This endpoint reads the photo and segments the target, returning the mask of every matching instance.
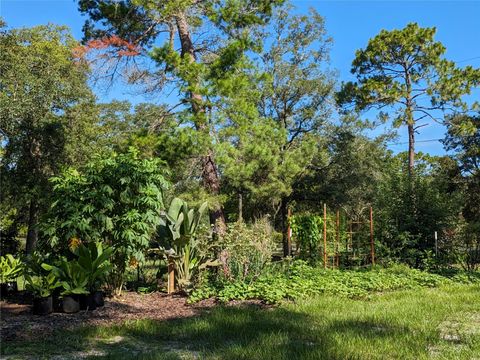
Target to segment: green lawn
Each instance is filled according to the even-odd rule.
[[[145,359],[480,359],[480,287],[476,285],[459,285],[446,287],[392,292],[375,295],[369,300],[356,300],[323,296],[267,309],[251,307],[217,307],[197,318],[162,322],[147,320],[138,320],[111,327],[85,328],[66,333],[58,333],[48,341],[23,343],[2,343],[2,354],[10,358],[50,358],[58,354],[57,359],[80,358]]]

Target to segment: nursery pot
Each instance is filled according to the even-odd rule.
[[[80,295],[80,310],[94,310],[96,309],[96,305],[93,294],[87,294],[85,295]]]
[[[52,292],[53,308],[54,312],[61,312],[63,311],[61,295],[61,290],[58,288],[57,288]]]
[[[104,295],[102,291],[96,291],[92,293],[95,305],[97,306],[95,307],[100,307],[104,306]]]
[[[33,313],[37,315],[45,315],[49,314],[53,312],[53,305],[52,296],[48,296],[50,297],[35,297],[33,300]]]
[[[79,311],[80,309],[80,305],[79,301],[78,296],[74,295],[65,295],[67,296],[63,296],[62,307],[63,312],[68,313],[75,313]]]
[[[16,282],[8,282],[6,283],[2,283],[0,286],[0,298],[2,298],[2,299],[9,295],[16,293],[18,291],[17,284]]]

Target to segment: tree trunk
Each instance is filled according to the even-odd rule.
[[[408,124],[408,136],[409,140],[408,145],[408,171],[410,178],[412,178],[414,173],[415,150],[415,132],[413,122],[412,124]]]
[[[410,74],[408,70],[409,69],[405,69],[405,74],[406,96],[405,100],[406,102],[406,110],[405,108],[406,121],[408,129],[408,136],[409,140],[408,145],[408,173],[411,181],[414,173],[415,141],[415,122],[413,114],[412,90]]]
[[[243,222],[243,196],[241,192],[239,192],[238,195],[238,222]]]
[[[38,230],[37,226],[38,220],[38,215],[39,211],[37,201],[35,197],[33,197],[30,202],[29,212],[28,227],[26,242],[26,254],[30,254],[34,251],[38,238]]]
[[[282,227],[282,233],[283,253],[284,257],[290,256],[291,254],[291,248],[288,239],[288,202],[286,198],[282,198],[281,203],[281,215],[282,221],[281,219]]]
[[[201,160],[202,166],[202,178],[204,186],[212,195],[218,195],[220,192],[220,180],[215,162],[213,149],[209,148],[206,155],[202,156]],[[181,53],[182,57],[188,57],[191,62],[196,62],[194,47],[189,30],[189,26],[185,14],[180,14],[175,17],[178,32],[181,44]],[[208,124],[206,120],[206,113],[202,95],[191,91],[189,95],[191,102],[191,107],[196,119],[195,124],[198,131],[209,131]],[[214,227],[215,232],[221,236],[226,232],[226,222],[222,206],[218,204],[214,208],[210,210],[210,220]]]

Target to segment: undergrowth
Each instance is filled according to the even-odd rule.
[[[367,298],[373,293],[388,291],[432,287],[456,283],[480,283],[480,274],[467,274],[460,272],[445,274],[436,274],[409,268],[403,265],[397,265],[387,268],[378,267],[366,270],[342,270],[324,269],[310,266],[305,261],[295,261],[289,264],[274,265],[256,279],[249,282],[239,281],[233,282],[213,280],[207,281],[195,290],[190,296],[189,301],[194,302],[213,297],[222,302],[227,302],[233,300],[241,300],[258,299],[270,304],[278,303],[284,300],[294,300],[309,296],[324,294],[348,298]]]

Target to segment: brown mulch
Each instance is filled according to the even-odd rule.
[[[66,329],[81,325],[107,325],[122,322],[126,320],[145,319],[165,320],[190,317],[198,315],[203,311],[217,304],[212,298],[193,305],[186,304],[186,297],[179,295],[169,295],[157,292],[149,294],[140,294],[133,292],[124,292],[121,297],[105,299],[105,306],[92,311],[81,311],[75,314],[55,313],[45,316],[32,315],[31,306],[28,298],[21,294],[15,297],[0,302],[1,315],[0,322],[0,341],[22,340],[32,337],[46,336],[55,330]]]

